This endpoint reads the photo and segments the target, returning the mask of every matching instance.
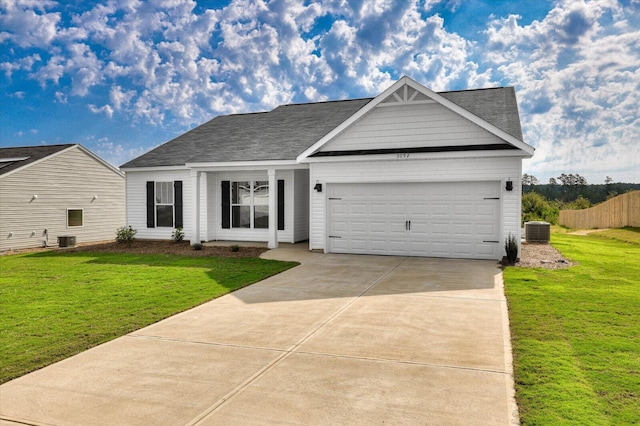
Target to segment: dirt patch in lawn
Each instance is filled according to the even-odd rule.
[[[521,252],[519,261],[514,265],[517,267],[523,267],[534,268],[532,267],[551,269],[561,269],[571,267],[573,263],[563,257],[561,253],[548,243],[535,243],[523,241],[521,245]]]
[[[256,257],[269,249],[262,247],[237,247],[237,252],[228,246],[202,246],[201,250],[195,250],[188,241],[177,242],[164,240],[135,240],[129,244],[125,243],[107,242],[80,245],[72,248],[55,248],[54,250],[73,252],[125,253],[134,254],[169,254],[187,256],[210,257],[233,257],[237,258]],[[40,248],[11,252],[13,253],[52,250]]]

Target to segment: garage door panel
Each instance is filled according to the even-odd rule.
[[[388,223],[385,221],[373,221],[371,222],[370,223],[370,233],[374,235],[377,234],[381,234],[386,235],[386,234],[388,230]]]
[[[470,243],[465,243],[457,242],[452,244],[455,253],[463,257],[469,257],[473,255],[473,245]]]
[[[452,212],[454,217],[457,218],[469,218],[472,216],[473,212],[473,207],[471,203],[454,203]]]
[[[490,257],[492,256],[495,249],[495,248],[494,244],[490,243],[485,243],[487,244],[477,244],[476,247],[476,254],[480,257]]]
[[[495,199],[501,195],[500,182],[464,182],[460,183],[332,184],[327,186],[328,204],[328,225],[329,235],[343,238],[328,238],[328,250],[332,252],[356,253],[497,259],[500,252],[499,238],[501,200]]]
[[[415,235],[417,238],[421,238],[420,236],[422,233],[423,237],[426,237],[429,231],[429,227],[427,223],[425,222],[417,222],[413,219],[411,222],[411,233]]]
[[[451,205],[450,203],[438,202],[434,202],[431,206],[431,215],[434,217],[449,217],[451,213]]]
[[[365,221],[352,221],[351,224],[350,229],[350,233],[355,235],[360,234],[361,234],[365,235],[369,233],[369,227],[367,222]]]
[[[374,202],[369,204],[369,211],[371,216],[379,216],[386,217],[387,215],[387,204],[385,203]]]
[[[331,216],[335,218],[336,217],[341,216],[339,215],[346,216],[348,213],[348,205],[345,203],[335,202],[333,202],[329,204],[329,211]]]
[[[394,203],[390,205],[388,210],[391,216],[391,217],[395,217],[399,216],[403,218],[406,217],[408,209],[408,205],[405,203]]]
[[[336,219],[332,221],[329,232],[330,230],[330,235],[334,233],[348,233],[349,231],[349,223],[347,220],[341,219]]]
[[[405,222],[400,223],[396,222],[398,221],[394,221],[389,224],[387,231],[390,235],[405,234],[406,232]]]
[[[353,216],[368,216],[369,212],[368,211],[368,204],[364,202],[351,202],[350,205],[349,213]]]
[[[448,222],[435,222],[431,223],[431,235],[436,237],[441,236],[446,236],[450,234],[450,230],[451,224]]]
[[[434,241],[430,244],[431,248],[431,251],[435,257],[444,257],[448,256],[450,252],[449,243],[449,242],[438,241]]]
[[[499,200],[489,200],[492,202],[486,203],[488,202],[479,203],[476,207],[476,215],[479,217],[487,217],[491,218],[495,217],[498,211]]]
[[[411,215],[424,216],[428,216],[430,212],[429,204],[425,202],[426,203],[415,202],[417,203],[411,203],[408,207],[408,211]]]
[[[476,227],[476,235],[483,237],[491,237],[495,235],[496,235],[496,227],[494,224],[490,223],[479,223]]]
[[[471,237],[473,232],[474,226],[470,223],[453,223],[452,226],[452,231],[453,229],[452,235],[455,237],[463,237],[467,238]]]

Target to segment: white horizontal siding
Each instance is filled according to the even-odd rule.
[[[501,139],[439,104],[406,104],[375,108],[352,126],[321,149],[321,151],[377,149],[394,148],[414,148],[421,147],[473,145],[503,143]]]
[[[57,245],[57,236],[74,235],[78,243],[113,240],[117,228],[125,225],[125,179],[77,147],[75,147],[18,171],[0,179],[0,250],[20,249],[42,246],[47,240],[44,230],[48,231],[48,245]],[[84,226],[67,228],[67,212],[68,208],[83,209]],[[37,195],[37,199],[32,199],[33,195]]]
[[[418,160],[401,160],[358,162],[312,163],[310,169],[310,249],[326,249],[326,183],[418,182],[454,182],[477,181],[500,181],[502,194],[501,218],[503,239],[510,232],[520,237],[520,198],[519,187],[521,167],[521,158],[474,158]],[[324,184],[325,191],[318,193],[311,190],[316,181]],[[505,191],[505,183],[510,177],[514,183],[514,190],[510,192]]]
[[[309,239],[309,170],[295,170],[294,175],[294,205],[294,222],[293,226],[294,234],[293,242],[303,241]]]
[[[175,228],[163,227],[147,228],[146,215],[146,181],[163,182],[171,182],[180,180],[183,184],[183,206],[184,230],[186,238],[191,234],[192,227],[191,220],[190,208],[192,201],[192,186],[190,170],[174,170],[172,171],[128,171],[126,174],[126,196],[127,224],[137,230],[136,238],[143,239],[171,239],[171,235]]]

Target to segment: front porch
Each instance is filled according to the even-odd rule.
[[[278,248],[279,243],[293,243],[308,240],[309,218],[309,173],[306,167],[298,165],[275,168],[200,166],[191,165],[190,177],[191,197],[188,208],[192,226],[187,235],[192,245],[203,242],[229,245],[238,244],[265,244],[268,249]]]

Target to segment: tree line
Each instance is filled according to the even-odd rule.
[[[614,182],[612,178],[607,176],[603,184],[589,184],[586,178],[578,174],[568,174],[562,173],[559,177],[549,179],[548,183],[542,184],[534,175],[522,174],[522,216],[523,222],[532,221],[544,221],[554,224],[558,224],[559,211],[565,209],[582,209],[590,207],[627,192],[640,189],[640,184]]]

